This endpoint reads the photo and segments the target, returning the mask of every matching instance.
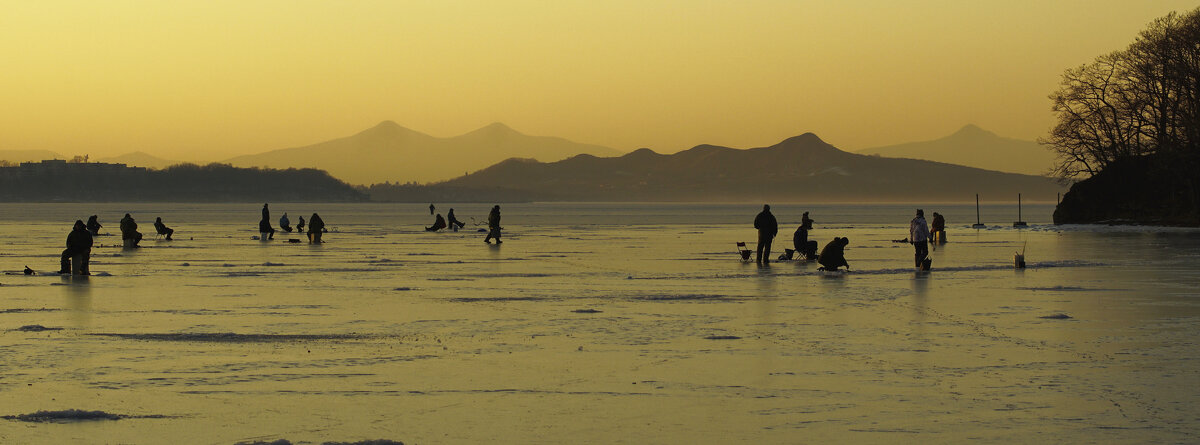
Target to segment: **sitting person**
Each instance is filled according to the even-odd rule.
[[[154,226],[158,235],[165,235],[166,240],[172,240],[172,237],[174,230],[166,226],[162,221],[161,217],[157,217]]]
[[[802,216],[802,220],[801,224],[794,233],[793,240],[794,248],[795,252],[800,253],[802,259],[811,260],[817,256],[817,242],[808,240],[808,233],[812,228],[813,220],[808,217],[808,212],[804,212]]]
[[[290,221],[288,217],[286,212],[279,218],[279,226],[285,233],[289,233],[293,231],[293,229],[290,225]]]
[[[78,268],[81,275],[90,275],[88,266],[90,253],[93,242],[92,234],[87,230],[87,226],[81,220],[77,220],[74,225],[72,231],[68,236],[66,240],[66,248],[62,253],[59,273],[64,274],[72,274],[71,265],[72,257],[80,256],[80,262]],[[32,274],[32,271],[26,267],[26,275]]]
[[[313,213],[310,218],[307,235],[309,239],[310,244],[319,244],[323,243],[322,239],[322,234],[326,231],[324,222],[317,213]]]
[[[143,237],[141,233],[137,231],[138,225],[128,212],[120,222],[120,229],[122,233],[122,240],[131,240],[132,242],[130,247],[139,247],[138,244]]]
[[[447,216],[449,226],[452,230],[456,232],[460,229],[466,225],[457,219],[454,213],[454,209],[449,209]]]
[[[299,216],[298,219],[298,223],[296,227],[296,231],[298,232],[302,232],[304,231],[305,223],[306,225],[305,220],[303,216]]]
[[[86,228],[93,236],[98,234],[99,229],[103,226],[98,222],[98,215],[91,215],[86,224]]]
[[[836,237],[823,248],[817,260],[822,266],[821,270],[834,271],[840,267],[845,266],[848,270],[850,267],[844,256],[844,249],[848,242],[848,238],[842,237]]]
[[[441,214],[437,214],[435,222],[432,226],[424,228],[427,231],[438,231],[447,227],[446,221]]]

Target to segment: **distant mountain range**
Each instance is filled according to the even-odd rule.
[[[184,163],[183,161],[171,160],[161,158],[139,151],[116,156],[100,158],[91,160],[95,162],[118,163],[125,164],[129,166],[141,167],[157,169],[163,169],[170,166]]]
[[[88,159],[92,162],[117,163],[135,167],[162,169],[169,166],[184,163],[180,161],[176,161],[161,158],[139,151],[117,156]],[[45,150],[0,150],[0,160],[8,161],[13,163],[32,162],[57,159],[66,160],[75,156],[65,156],[56,152]]]
[[[426,182],[446,180],[483,168],[511,157],[530,158],[545,161],[555,161],[579,154],[606,156],[620,155],[619,151],[607,147],[572,142],[561,138],[524,135],[498,122],[456,137],[440,138],[405,128],[391,121],[385,121],[375,126],[352,136],[301,147],[276,150],[254,155],[239,156],[222,162],[241,167],[261,166],[274,168],[303,167],[322,168],[334,176],[351,183],[364,184],[387,182]]]
[[[702,145],[671,155],[664,155],[644,148],[619,157],[600,158],[586,154],[551,163],[519,159],[510,159],[480,171],[432,186],[457,190],[474,189],[484,191],[504,189],[527,199],[540,200],[621,201],[755,201],[759,202],[936,201],[971,201],[975,192],[997,200],[1023,193],[1026,200],[1052,201],[1064,188],[1050,178],[993,171],[938,162],[870,156],[844,152],[826,143],[811,132],[768,147],[744,149]]]
[[[59,159],[67,159],[60,154],[52,151],[44,150],[0,150],[0,160],[14,163],[33,162],[44,160]]]
[[[900,158],[920,159],[1006,172],[1036,175],[1043,175],[1050,171],[1055,159],[1051,152],[1036,142],[1002,137],[973,125],[967,125],[952,135],[939,139],[929,141],[905,143],[855,151],[861,154]]]

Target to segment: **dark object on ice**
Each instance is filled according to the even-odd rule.
[[[972,228],[979,229],[987,228],[985,224],[981,223],[980,216],[979,194],[976,194],[976,204],[977,222],[971,226]]]
[[[320,244],[323,242],[321,238],[323,233],[326,232],[325,228],[325,224],[319,215],[314,212],[311,216],[309,222],[309,227],[307,233],[310,244]]]
[[[23,271],[25,275],[34,275],[35,271],[30,268],[26,265],[24,268],[24,271]]]
[[[24,325],[19,328],[15,329],[16,331],[29,332],[55,331],[64,329],[60,327],[58,328],[50,328],[40,325]]]
[[[891,242],[896,243],[901,243],[908,244],[909,242],[907,238],[903,239],[897,240],[891,240]]]
[[[88,220],[86,224],[87,230],[93,234],[91,235],[98,235],[98,231],[102,226],[98,221],[98,215],[91,215]]]
[[[761,264],[765,262],[769,263],[769,257],[772,242],[778,231],[778,224],[776,219],[770,211],[769,205],[764,205],[762,210],[755,218],[754,223],[754,227],[758,232],[758,239],[755,258],[757,263]]]
[[[125,248],[136,248],[144,235],[137,231],[138,225],[128,212],[124,217],[120,222],[120,229],[122,233],[122,239]]]
[[[435,223],[431,226],[425,228],[425,231],[429,231],[431,232],[438,231],[447,227],[446,221],[440,213],[436,215]]]
[[[3,416],[4,419],[31,422],[57,422],[91,420],[118,420],[129,417],[127,416],[109,413],[101,411],[89,411],[74,409],[50,411],[38,411],[30,414],[10,415]]]
[[[501,225],[500,227],[501,214],[499,205],[495,205],[488,214],[488,226],[489,230],[488,234],[485,238],[485,243],[490,243],[491,239],[495,238],[497,244],[501,244]]]
[[[1038,318],[1045,319],[1070,319],[1074,318],[1066,314],[1060,313],[1057,314],[1054,314],[1045,316],[1041,316]]]
[[[577,313],[601,313],[602,311],[594,309],[577,309],[572,311],[572,312]]]
[[[259,223],[259,233],[267,235],[261,238],[263,240],[273,240],[273,236],[276,230],[271,226],[270,219],[270,214],[268,204],[265,202],[261,213],[262,217]]]
[[[288,238],[288,243],[300,243],[301,241],[300,239],[296,238],[290,238],[289,240]]]
[[[453,231],[457,231],[466,225],[465,223],[458,220],[457,219],[454,213],[454,209],[452,208],[448,211],[447,218],[449,226]]]
[[[89,275],[89,269],[88,265],[90,258],[90,251],[93,245],[93,241],[92,234],[87,230],[86,226],[81,220],[77,220],[74,225],[72,231],[68,236],[66,240],[66,248],[62,253],[60,263],[60,269],[59,273],[66,274]],[[32,274],[31,270],[25,274]]]
[[[713,340],[735,340],[742,338],[738,336],[728,335],[711,335],[703,338]]]
[[[158,235],[165,235],[166,240],[172,240],[172,237],[174,230],[166,226],[162,221],[162,217],[157,217],[154,226]]]
[[[738,253],[743,261],[749,261],[751,255],[754,251],[749,250],[745,242],[737,242],[736,244]]]
[[[848,244],[848,238],[842,237],[836,237],[822,249],[817,261],[824,267],[824,270],[835,271],[840,267],[845,266],[848,270],[850,267],[844,256],[844,249]]]
[[[921,261],[919,268],[920,271],[931,271],[931,267],[932,259],[927,257]]]

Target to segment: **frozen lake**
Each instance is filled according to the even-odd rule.
[[[771,258],[786,248],[804,210],[817,222],[811,237],[823,245],[837,235],[851,239],[846,255],[854,271],[839,278],[817,275],[815,263],[776,262],[765,268],[738,261],[734,242],[756,240],[751,222],[762,205],[631,204],[503,204],[504,245],[485,245],[472,220],[483,222],[490,204],[453,205],[466,231],[425,233],[432,220],[426,204],[272,204],[272,219],[320,214],[331,231],[320,246],[282,242],[302,235],[278,233],[274,242],[254,241],[261,204],[0,204],[0,299],[0,416],[69,409],[97,410],[130,418],[67,422],[0,421],[0,443],[231,443],[287,439],[294,442],[350,441],[381,438],[412,443],[593,443],[1064,442],[1190,442],[1200,433],[1200,389],[1200,231],[1164,228],[1056,227],[1049,224],[1052,205],[1025,205],[1026,230],[1011,229],[1016,206],[984,204],[985,230],[974,230],[974,205],[921,206],[947,215],[949,243],[932,250],[933,272],[913,272],[911,245],[891,242],[905,237],[914,205],[772,205],[782,227]],[[90,279],[18,274],[24,266],[53,272],[72,222],[97,213],[110,236],[96,237]],[[119,249],[118,219],[131,212],[147,237],[139,251]],[[157,215],[176,230],[174,242],[154,240],[152,223]],[[1013,253],[1025,248],[1029,268],[1013,270]],[[19,330],[34,324],[51,330]]]

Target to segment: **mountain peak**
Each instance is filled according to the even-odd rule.
[[[968,124],[955,132],[949,137],[996,137],[997,135],[974,124]]]
[[[806,133],[786,139],[777,145],[809,144],[817,143],[821,144],[828,145],[815,134],[811,132],[806,132]]]

